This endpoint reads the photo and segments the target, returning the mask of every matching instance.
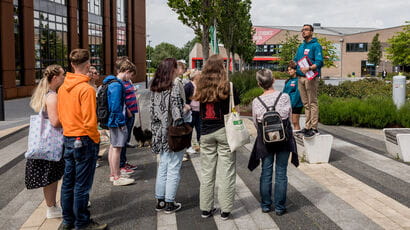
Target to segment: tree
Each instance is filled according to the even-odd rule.
[[[202,49],[204,61],[208,60],[209,54],[209,30],[210,26],[214,24],[214,20],[218,14],[218,7],[214,7],[218,0],[168,0],[168,6],[179,15],[178,18],[182,23],[188,26],[193,29],[195,34],[201,39]]]
[[[377,66],[380,64],[380,60],[382,56],[382,53],[381,44],[379,40],[379,34],[377,33],[373,38],[370,49],[368,53],[368,61],[376,66]]]
[[[285,40],[280,43],[281,47],[280,52],[278,56],[280,57],[279,64],[281,66],[287,66],[290,61],[295,57],[298,47],[300,44],[300,42],[298,38],[298,35],[294,35],[292,36],[287,32],[285,36]]]
[[[181,59],[185,60],[187,64],[188,62],[189,64],[189,56],[190,52],[195,45],[196,43],[200,42],[200,40],[197,36],[190,41],[187,42],[180,50]]]
[[[157,68],[160,62],[166,58],[172,58],[181,59],[181,53],[179,48],[171,44],[163,42],[156,46],[154,51],[151,55],[152,66],[151,67]]]
[[[390,45],[387,49],[387,54],[388,52],[387,58],[392,61],[394,65],[407,66],[409,66],[410,64],[410,21],[406,21],[407,25],[404,27],[402,32],[398,32],[397,35],[394,36],[387,41]]]
[[[332,41],[327,40],[325,37],[318,37],[318,42],[322,47],[322,52],[324,65],[322,66],[327,68],[334,67],[335,65],[335,61],[338,57],[336,53],[336,48]]]

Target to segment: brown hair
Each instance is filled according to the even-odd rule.
[[[288,67],[296,70],[297,68],[297,64],[292,60],[288,63]]]
[[[89,61],[90,57],[90,53],[88,50],[84,49],[75,49],[71,51],[69,57],[71,64],[75,65],[76,66],[80,65],[88,61]]]
[[[207,61],[201,73],[201,76],[196,83],[196,91],[192,99],[204,103],[209,103],[216,102],[221,100],[225,100],[229,95],[229,83],[226,72],[224,66],[224,62],[223,58],[219,55],[212,55]]]
[[[313,32],[314,31],[314,27],[310,24],[304,24],[303,27],[307,26],[311,28],[309,29]]]
[[[115,66],[117,73],[123,73],[128,71],[131,73],[135,74],[136,72],[136,66],[130,61],[128,57],[124,56],[123,57],[119,57],[115,63]]]
[[[168,90],[172,88],[175,72],[177,68],[177,64],[176,59],[172,58],[165,58],[159,65],[156,71],[150,87],[150,90],[154,92],[160,92]]]
[[[39,82],[31,98],[30,105],[36,113],[40,111],[40,109],[45,107],[46,100],[45,96],[49,90],[50,88],[50,84],[54,76],[59,76],[62,70],[64,72],[63,68],[59,65],[49,65],[45,70],[43,74],[43,76]]]

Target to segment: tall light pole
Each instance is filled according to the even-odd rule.
[[[340,74],[342,80],[343,68],[343,45],[344,39],[342,38],[338,41],[340,41]]]

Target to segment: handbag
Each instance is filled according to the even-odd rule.
[[[178,120],[172,121],[172,120],[171,107],[171,97],[169,98],[168,113],[169,118],[172,122],[171,123],[167,130],[168,130],[167,137],[169,148],[171,150],[174,152],[178,152],[190,146],[192,137],[191,135],[192,131],[192,127],[187,123],[184,120],[184,118],[176,119]]]
[[[178,152],[190,146],[192,137],[191,135],[192,131],[192,127],[187,123],[184,122],[183,119],[179,119],[174,122],[168,128],[168,144],[170,149],[174,152]]]
[[[52,126],[49,120],[44,117],[43,113],[43,109],[41,109],[38,115],[34,115],[30,116],[30,122],[28,140],[28,149],[25,154],[25,158],[30,159],[38,159],[52,161],[60,161],[62,157],[63,149],[63,128],[56,128]]]
[[[230,94],[229,105],[230,113],[229,113],[224,116],[226,133],[228,144],[232,153],[234,151],[236,150],[240,147],[248,143],[250,143],[250,137],[247,129],[244,124],[243,120],[240,118],[240,114],[239,113],[235,111],[234,105],[233,90],[233,85],[231,81],[230,84]]]

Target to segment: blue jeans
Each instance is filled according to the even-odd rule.
[[[82,147],[77,149],[74,148],[74,142],[76,137],[64,137],[64,146],[65,150],[64,155],[65,165],[65,169],[61,191],[61,204],[63,212],[63,223],[66,225],[73,225],[77,228],[83,228],[89,225],[90,221],[90,213],[87,207],[89,199],[89,193],[92,187],[96,164],[99,148],[99,144],[94,143],[88,136],[81,136]]]
[[[135,119],[135,115],[133,114],[132,113],[132,117],[127,117],[126,124],[128,132],[127,142],[125,143],[129,143],[131,136],[132,131],[134,124]],[[121,149],[120,160],[120,168],[123,168],[125,165],[127,161],[126,153],[127,149],[126,145],[123,145],[125,146]]]
[[[285,202],[286,204],[287,182],[288,184],[287,172],[287,168],[290,152],[279,152],[275,154],[276,158],[275,171],[274,199],[275,212],[276,211],[280,212],[286,209]],[[260,180],[261,209],[270,209],[272,205],[272,175],[273,171],[274,155],[270,154],[262,159],[262,170]]]
[[[159,165],[157,170],[157,174],[155,190],[155,195],[156,199],[165,199],[166,202],[172,202],[175,200],[176,192],[178,188],[180,179],[180,170],[182,163],[182,161],[185,150],[178,152],[166,152],[160,153],[160,158]]]

